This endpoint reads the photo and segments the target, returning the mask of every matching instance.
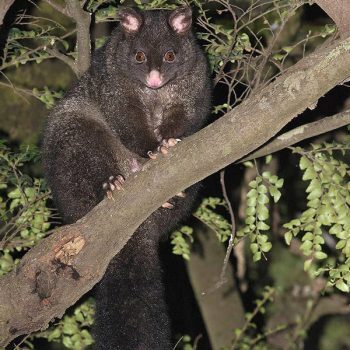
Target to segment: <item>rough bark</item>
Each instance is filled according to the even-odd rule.
[[[67,307],[73,304],[102,278],[109,262],[122,248],[135,230],[150,214],[169,198],[175,195],[185,188],[252,152],[270,139],[285,125],[333,87],[350,76],[350,38],[337,42],[303,59],[281,76],[214,123],[180,143],[169,155],[147,163],[141,171],[126,181],[125,190],[117,193],[118,200],[104,200],[82,219],[75,224],[61,228],[26,254],[19,265],[14,271],[0,279],[0,345],[4,345],[17,336],[45,328],[53,318],[62,316]]]

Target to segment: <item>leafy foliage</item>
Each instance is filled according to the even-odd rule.
[[[173,253],[177,255],[181,255],[185,260],[189,260],[190,258],[190,246],[194,239],[193,238],[193,230],[191,227],[187,226],[183,226],[178,230],[174,231],[171,235],[171,243],[173,246]]]
[[[253,337],[250,335],[250,331],[255,331],[257,327],[253,319],[259,314],[264,314],[266,311],[265,307],[268,302],[273,302],[273,298],[275,291],[272,287],[267,286],[262,293],[262,298],[255,301],[256,306],[252,312],[245,315],[246,320],[244,325],[242,328],[238,328],[234,330],[234,336],[231,348],[229,349],[234,350],[265,350],[270,349],[270,345],[266,344],[264,341],[267,336],[272,333],[277,332],[286,327],[282,325],[277,328],[278,329],[269,330],[262,334],[258,334]]]
[[[23,253],[47,235],[50,225],[49,221],[52,213],[47,207],[47,201],[49,197],[49,191],[46,189],[42,179],[32,178],[22,172],[25,165],[38,159],[38,154],[36,148],[23,147],[19,153],[12,153],[5,144],[0,143],[0,235],[0,275],[9,272],[17,261],[18,252]]]
[[[223,242],[227,241],[231,234],[232,226],[230,222],[222,215],[214,210],[220,207],[227,209],[227,205],[224,200],[214,197],[210,197],[203,199],[202,203],[194,213],[193,215],[202,222],[214,231],[219,241]]]
[[[334,25],[317,26],[312,28],[293,27],[294,35],[287,44],[283,36],[298,15],[299,10],[307,1],[242,1],[242,8],[234,7],[227,1],[206,1],[190,0],[190,4],[197,8],[199,29],[198,36],[206,50],[214,77],[214,85],[222,85],[225,97],[214,109],[214,113],[221,115],[229,110],[275,78],[310,49],[334,33]],[[348,155],[349,143],[327,143],[320,145],[313,145],[311,150],[293,147],[293,152],[300,156],[300,168],[303,173],[303,181],[308,182],[306,208],[301,215],[285,224],[285,240],[289,245],[293,239],[307,257],[305,268],[312,277],[326,278],[329,286],[348,293],[350,289],[350,228],[349,215],[350,197]],[[0,275],[11,271],[24,252],[46,236],[55,215],[47,206],[49,192],[41,179],[28,176],[25,171],[27,166],[38,161],[37,150],[23,147],[18,153],[12,153],[4,144],[0,144]],[[0,66],[1,84],[18,92],[36,97],[50,109],[62,95],[63,91],[54,91],[49,86],[16,88],[7,76],[7,72],[23,65],[39,64],[44,61],[55,57],[53,50],[76,63],[77,49],[71,39],[75,34],[75,29],[67,28],[54,21],[21,14],[6,41]],[[247,238],[255,262],[272,249],[273,241],[270,232],[270,206],[280,201],[284,205],[288,204],[281,194],[283,179],[266,171],[249,183],[244,227],[238,230],[233,240],[234,245]],[[88,300],[66,315],[63,319],[46,331],[33,335],[17,348],[33,348],[32,341],[36,338],[44,338],[51,342],[59,342],[69,349],[82,349],[91,344],[92,340],[88,329],[93,321],[93,302]],[[235,331],[230,349],[253,350],[272,349],[265,341],[267,336],[282,330],[285,326],[262,331],[255,322],[255,316],[264,314],[267,303],[273,301],[274,290],[267,287],[252,313],[247,313],[245,326]],[[227,242],[232,233],[232,225],[229,219],[227,203],[222,198],[210,197],[204,200],[194,214],[196,218],[212,229],[220,242]],[[119,5],[124,4],[124,0],[87,0],[85,9],[91,13],[96,23],[116,21]],[[171,234],[172,251],[188,261],[193,240],[193,229],[185,226]],[[188,2],[159,0],[143,1],[135,0],[134,4],[142,9],[171,8]],[[196,345],[188,335],[182,338],[182,347],[187,350],[195,349]],[[298,320],[296,324],[295,334],[305,336],[305,322]],[[96,49],[106,41],[106,37],[95,38]]]
[[[47,206],[47,201],[51,196],[42,179],[33,178],[24,173],[23,169],[28,165],[39,160],[37,148],[31,147],[22,147],[17,153],[13,153],[4,143],[0,143],[0,233],[1,237],[0,248],[0,276],[10,272],[23,254],[47,235],[51,224],[50,220],[54,220],[54,214]],[[44,338],[51,342],[61,342],[67,349],[79,350],[93,343],[89,328],[93,323],[94,305],[93,299],[89,299],[75,308],[71,313],[64,316],[62,320],[45,331],[32,335],[22,343],[23,348],[33,348],[32,341],[36,338]]]
[[[344,158],[336,157],[336,152],[343,156],[350,147],[349,143],[342,144],[338,143],[325,143],[318,145],[312,145],[312,149],[307,151],[299,147],[293,148],[293,152],[301,156],[299,165],[303,173],[302,179],[309,182],[307,189],[307,209],[297,218],[283,225],[289,230],[285,233],[286,243],[290,244],[292,238],[298,235],[302,235],[300,248],[308,258],[304,265],[305,270],[312,270],[316,276],[323,271],[329,271],[329,285],[334,285],[339,289],[348,293],[350,289],[350,206],[349,167]],[[337,242],[335,248],[341,264],[335,268],[325,246],[327,234]],[[327,268],[316,269],[311,264],[317,260],[326,260]]]
[[[273,199],[276,204],[281,196],[280,188],[283,186],[283,179],[280,179],[276,176],[267,171],[260,176],[259,174],[254,180],[249,183],[250,190],[247,194],[247,200],[246,217],[245,222],[246,226],[238,231],[237,232],[237,237],[241,237],[248,236],[250,240],[250,248],[253,255],[253,261],[259,261],[264,254],[271,250],[272,246],[271,241],[270,243],[266,234],[262,233],[262,231],[267,231],[271,228],[267,223],[269,216],[269,209],[270,199],[269,194]]]
[[[44,338],[51,342],[58,342],[63,344],[67,349],[78,350],[82,350],[87,346],[92,344],[93,340],[89,330],[94,321],[94,316],[95,306],[94,300],[90,298],[81,304],[75,307],[73,312],[64,316],[58,323],[53,325],[47,330],[33,335],[31,339],[38,338]]]
[[[44,60],[50,57],[50,55],[45,49],[45,45],[53,45],[58,39],[62,43],[64,47],[68,49],[68,43],[54,35],[53,32],[57,29],[57,25],[51,25],[51,24],[44,27],[36,27],[30,30],[26,30],[19,27],[11,27],[7,41],[7,45],[4,53],[2,65],[6,68],[12,66],[18,67],[21,64],[25,64],[33,61],[39,64]],[[43,44],[40,49],[33,49],[30,45],[34,40],[39,40]]]
[[[38,98],[41,102],[43,102],[48,109],[52,108],[55,104],[57,99],[62,98],[63,96],[63,91],[54,91],[50,90],[46,85],[45,89],[40,91],[36,88],[35,87],[32,91],[34,96]]]

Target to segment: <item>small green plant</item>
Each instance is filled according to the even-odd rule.
[[[306,150],[299,147],[293,148],[293,152],[301,155],[299,165],[303,173],[302,179],[308,182],[306,210],[296,219],[292,220],[283,226],[288,230],[285,234],[285,239],[288,245],[294,237],[301,235],[301,250],[309,258],[305,261],[304,268],[316,275],[325,272],[329,273],[328,285],[333,286],[345,292],[349,292],[350,288],[350,192],[349,181],[350,169],[344,158],[346,151],[350,149],[350,143],[325,143],[318,145],[312,145],[311,150]],[[338,265],[334,265],[334,258],[329,255],[325,246],[325,235],[331,235],[336,241],[335,248],[337,252],[336,257]],[[325,261],[324,266],[319,269],[312,263]]]
[[[193,242],[193,230],[191,227],[187,226],[183,226],[178,230],[174,231],[171,235],[171,243],[173,246],[173,254],[177,255],[181,255],[185,260],[189,260],[190,258],[190,249],[191,245]]]
[[[37,161],[38,157],[37,149],[32,147],[22,147],[18,153],[12,153],[4,143],[0,143],[0,216],[1,220],[0,231],[0,275],[8,273],[18,261],[19,251],[22,254],[47,235],[50,225],[50,218],[52,213],[47,206],[47,201],[50,197],[50,193],[46,187],[42,179],[33,178],[23,173],[23,168],[30,163]]]
[[[90,298],[81,304],[74,308],[74,311],[65,315],[58,323],[51,326],[48,330],[32,335],[31,339],[40,338],[44,338],[51,342],[58,342],[63,344],[67,349],[76,350],[81,350],[94,342],[90,332],[90,328],[94,321],[95,305],[94,300]]]
[[[266,337],[285,328],[286,327],[282,325],[275,329],[266,330],[265,332],[258,334],[256,332],[257,327],[255,323],[255,317],[259,314],[265,314],[266,310],[266,304],[272,302],[275,292],[273,288],[266,286],[262,293],[262,297],[255,301],[256,306],[252,312],[245,314],[246,320],[242,328],[238,328],[234,330],[234,337],[231,346],[223,349],[224,350],[266,350],[270,349],[269,345],[265,342]]]
[[[269,212],[270,196],[276,204],[280,200],[281,194],[280,189],[282,188],[284,180],[267,171],[259,175],[254,180],[249,183],[250,190],[247,194],[247,203],[246,210],[245,227],[244,227],[237,231],[237,238],[249,237],[250,241],[250,249],[253,255],[253,261],[259,261],[263,255],[271,250],[272,246],[265,231],[271,230],[268,221],[270,216]]]
[[[25,252],[45,237],[48,233],[54,214],[47,206],[47,202],[50,197],[50,193],[42,179],[34,178],[28,175],[24,171],[28,165],[35,163],[39,160],[38,150],[34,147],[21,147],[18,152],[12,152],[4,143],[0,142],[0,262],[0,275],[4,275],[12,270]],[[49,341],[60,342],[68,349],[77,350],[83,349],[94,342],[88,328],[93,324],[94,306],[93,300],[89,299],[77,307],[56,324],[51,326],[48,330],[33,334],[22,342],[18,349],[33,349],[32,341],[36,338],[45,338]]]
[[[217,237],[220,242],[224,242],[228,240],[231,234],[232,226],[228,219],[227,219],[216,211],[219,208],[224,208],[227,212],[227,203],[223,199],[215,197],[209,197],[204,199],[198,208],[193,215],[211,229],[215,232]]]

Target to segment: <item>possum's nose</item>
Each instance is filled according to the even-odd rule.
[[[152,70],[147,76],[146,81],[147,85],[151,88],[155,88],[154,89],[158,88],[162,85],[163,81],[163,78],[158,70]]]

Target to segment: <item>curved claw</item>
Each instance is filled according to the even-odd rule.
[[[173,209],[174,207],[174,205],[168,202],[164,202],[166,203],[163,203],[161,207],[164,208],[169,209]]]
[[[169,147],[173,147],[178,143],[180,139],[170,138],[169,138],[167,142],[168,146]]]
[[[122,175],[119,175],[115,176],[111,176],[109,177],[107,182],[103,183],[102,187],[105,192],[108,199],[113,199],[114,201],[113,195],[113,191],[118,190],[123,190],[123,185],[125,181],[124,177]]]
[[[156,159],[159,153],[160,154],[166,155],[169,153],[169,149],[172,147],[174,147],[177,143],[181,141],[181,139],[171,138],[167,139],[163,139],[160,146],[158,146],[156,154],[151,151],[148,151],[147,154],[150,159]]]
[[[176,197],[185,198],[187,196],[185,192],[183,191],[179,192],[177,195],[176,193]]]
[[[152,151],[148,151],[147,154],[149,158],[154,160],[155,159],[157,158],[157,154],[153,153]]]
[[[161,153],[165,155],[168,154],[169,150],[168,152],[168,147],[166,146],[160,146],[158,149],[160,152]]]

